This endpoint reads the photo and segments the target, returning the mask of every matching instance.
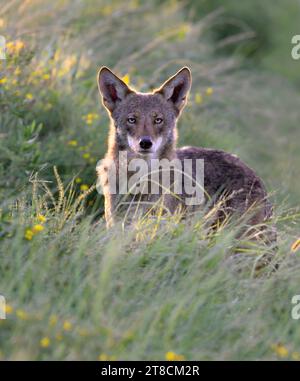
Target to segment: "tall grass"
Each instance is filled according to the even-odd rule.
[[[12,0],[3,4],[0,11],[0,31],[7,39],[7,61],[0,61],[0,239],[1,243],[0,292],[7,300],[7,319],[0,322],[0,358],[8,359],[164,359],[167,352],[189,359],[296,359],[300,356],[299,323],[291,318],[291,297],[299,292],[299,258],[290,248],[300,232],[298,207],[300,192],[297,169],[300,163],[299,142],[299,89],[286,78],[265,66],[263,58],[258,64],[231,52],[220,56],[214,30],[225,18],[218,6],[198,8],[179,1],[156,2],[152,1],[21,1]],[[272,262],[259,273],[255,270],[258,260],[270,249],[261,244],[251,245],[241,255],[232,254],[241,243],[234,237],[245,221],[232,221],[213,232],[207,230],[205,210],[187,221],[143,218],[125,229],[120,223],[108,232],[102,218],[103,198],[94,191],[96,162],[105,154],[108,129],[108,118],[99,103],[95,73],[101,65],[108,65],[139,90],[147,91],[158,85],[183,65],[190,65],[193,75],[193,86],[188,105],[179,123],[180,143],[220,148],[236,153],[263,177],[274,202],[276,211],[274,221],[278,228],[278,248]],[[279,5],[265,8],[276,21]],[[244,16],[232,6],[238,21]],[[274,263],[281,266],[274,273]]]

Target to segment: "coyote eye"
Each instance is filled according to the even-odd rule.
[[[136,122],[136,118],[132,117],[128,117],[130,118],[127,118],[127,122],[130,124],[135,124]]]
[[[158,117],[159,118],[155,118],[154,123],[157,124],[161,124],[163,121],[163,119]]]

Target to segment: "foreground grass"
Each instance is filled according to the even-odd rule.
[[[219,359],[226,360],[250,360],[284,358],[291,359],[296,356],[300,346],[300,327],[298,321],[291,319],[291,297],[299,292],[299,260],[290,249],[291,235],[279,236],[279,248],[273,261],[258,276],[254,270],[258,259],[267,249],[256,244],[238,257],[232,256],[233,248],[237,246],[234,235],[241,224],[231,224],[209,235],[204,225],[204,216],[198,216],[188,223],[175,221],[146,221],[123,231],[120,225],[107,233],[102,223],[94,225],[88,217],[80,223],[75,221],[76,216],[60,224],[66,212],[52,209],[42,218],[30,217],[32,210],[25,208],[16,217],[7,234],[13,237],[5,239],[2,245],[1,275],[1,285],[7,300],[7,320],[1,322],[1,356],[6,359],[122,359],[165,359],[167,352],[173,352],[189,360]],[[44,226],[30,238],[24,236],[24,218],[28,226]],[[273,273],[274,263],[280,263],[280,269]]]
[[[300,323],[291,318],[291,297],[299,292],[299,254],[291,252],[291,245],[299,235],[297,209],[300,193],[297,169],[300,165],[299,140],[299,92],[289,81],[258,68],[245,70],[235,56],[219,57],[207,33],[219,20],[218,12],[194,22],[188,18],[186,9],[178,2],[165,2],[156,9],[155,2],[108,2],[98,0],[73,4],[58,1],[8,2],[0,16],[9,40],[7,61],[1,61],[0,94],[0,243],[0,291],[7,299],[7,320],[0,322],[0,355],[2,359],[164,359],[169,351],[188,360],[210,359],[298,359],[300,350]],[[124,231],[120,224],[108,233],[101,218],[103,200],[93,189],[96,162],[105,153],[108,119],[99,105],[95,76],[100,65],[110,65],[140,90],[150,90],[183,65],[190,65],[193,72],[193,88],[187,108],[179,124],[180,143],[222,148],[237,154],[255,169],[264,179],[275,203],[279,236],[275,260],[280,263],[279,270],[272,272],[274,263],[266,267],[258,277],[254,270],[257,259],[269,248],[254,245],[241,256],[232,258],[233,249],[240,244],[233,238],[240,224],[232,223],[211,235],[204,226],[204,213],[187,222],[145,220]]]

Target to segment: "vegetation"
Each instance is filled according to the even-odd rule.
[[[300,189],[298,171],[300,164],[299,137],[300,104],[299,83],[299,62],[291,60],[291,35],[298,34],[300,8],[297,0],[254,2],[261,6],[258,13],[252,1],[228,1],[221,7],[219,1],[93,1],[0,0],[0,34],[6,37],[7,59],[0,62],[0,294],[6,297],[6,320],[0,320],[0,355],[2,359],[58,360],[134,359],[239,360],[300,359],[300,322],[291,318],[292,296],[299,294],[299,209]],[[193,86],[188,104],[179,123],[179,143],[224,149],[238,155],[262,176],[275,206],[274,222],[278,230],[278,247],[273,261],[258,274],[254,269],[262,256],[273,249],[251,243],[238,257],[231,254],[241,244],[233,237],[244,221],[231,221],[212,233],[206,227],[207,212],[200,213],[188,222],[159,218],[155,221],[145,218],[128,228],[118,225],[107,232],[102,216],[104,199],[95,190],[95,165],[105,154],[109,120],[99,101],[96,79],[97,70],[104,65],[109,66],[140,91],[150,91],[185,64],[190,66],[193,74]],[[274,263],[280,263],[279,269],[274,272]]]

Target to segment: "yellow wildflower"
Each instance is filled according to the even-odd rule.
[[[19,51],[22,50],[25,46],[24,42],[20,40],[16,40],[15,45],[15,52],[17,53],[21,52]]]
[[[28,315],[24,310],[20,309],[19,308],[16,312],[16,316],[21,320],[26,320],[28,319]]]
[[[44,215],[40,214],[37,216],[38,221],[42,223],[45,223],[47,219],[46,218]]]
[[[170,351],[165,354],[165,357],[168,362],[169,361],[183,361],[185,359],[183,355],[179,355],[174,352]]]
[[[24,42],[20,40],[13,41],[11,41],[7,43],[6,42],[6,47],[7,51],[11,54],[19,54],[19,53],[25,46]]]
[[[11,305],[7,304],[5,306],[5,313],[7,314],[11,314],[13,311],[13,307]]]
[[[32,240],[34,234],[32,230],[30,229],[26,229],[24,237],[26,238],[24,239],[31,240]]]
[[[300,361],[300,353],[298,352],[293,352],[291,358],[292,356],[292,359],[296,361]]]
[[[25,97],[26,97],[27,100],[32,100],[33,99],[33,95],[31,93],[27,93]]]
[[[90,157],[90,153],[85,153],[81,156],[85,159],[89,159]]]
[[[83,191],[87,191],[89,188],[89,186],[85,184],[83,184],[80,186],[80,190]]]
[[[7,83],[7,79],[8,78],[4,77],[0,79],[0,84],[4,84]]]
[[[200,93],[196,93],[195,96],[195,101],[197,104],[201,104],[203,102],[203,98],[201,94]]]
[[[88,114],[83,116],[82,119],[89,125],[91,125],[94,121],[96,119],[99,117],[98,114],[94,113],[90,113]]]
[[[49,347],[50,343],[50,339],[47,337],[45,337],[40,340],[40,345],[42,348],[46,348]]]
[[[40,224],[37,224],[33,226],[32,230],[34,234],[37,233],[38,233],[44,230],[44,226]]]
[[[42,78],[45,80],[49,80],[50,79],[50,75],[46,73],[47,74],[44,74]]]
[[[78,184],[82,182],[82,179],[79,177],[78,176],[75,180],[76,183]]]
[[[300,247],[300,238],[299,238],[292,244],[291,248],[291,251],[294,252],[298,251],[298,250]]]
[[[75,140],[70,140],[67,144],[74,147],[78,145],[77,141]]]
[[[101,361],[108,361],[109,360],[109,356],[107,355],[108,354],[102,353],[98,356],[98,360]]]
[[[206,90],[206,95],[209,96],[213,94],[213,88],[212,87],[208,87]]]
[[[19,66],[15,69],[14,74],[14,75],[19,76],[21,74],[21,70]]]
[[[70,331],[72,328],[72,323],[70,321],[66,320],[63,324],[63,329],[66,331]]]
[[[127,74],[125,75],[121,78],[125,84],[129,85],[130,80],[130,76],[131,75]]]
[[[271,346],[272,350],[275,352],[278,357],[284,358],[288,357],[289,353],[288,349],[283,345],[279,343],[280,344],[275,344]]]

